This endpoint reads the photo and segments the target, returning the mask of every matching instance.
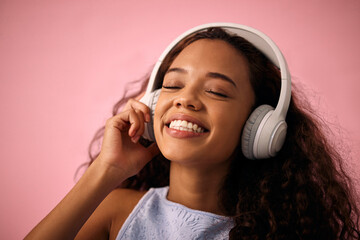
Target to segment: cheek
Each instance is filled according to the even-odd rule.
[[[158,138],[160,131],[161,117],[160,119],[161,113],[160,115],[159,109],[158,111],[156,107],[154,114],[153,123],[153,128],[156,141],[158,140]]]
[[[231,154],[239,143],[242,130],[242,126],[241,122],[235,121],[230,121],[232,122],[227,122],[222,126],[227,126],[222,129],[222,137],[226,149],[229,154]]]
[[[157,140],[159,135],[160,135],[160,132],[162,124],[162,118],[165,112],[169,105],[169,101],[165,101],[163,98],[161,92],[155,108],[154,111],[153,127],[156,140]]]
[[[228,150],[234,150],[235,147],[238,146],[241,136],[242,130],[248,117],[248,115],[247,111],[228,111],[232,113],[230,114],[225,114],[225,112],[220,113],[218,116],[222,116],[223,117],[217,119],[219,128],[220,129],[219,133],[220,137],[226,146],[227,146]]]
[[[236,133],[240,132],[244,125],[247,119],[249,114],[247,110],[239,109],[238,107],[234,107],[232,108],[220,108],[220,111],[214,113],[214,116],[219,116],[214,119],[214,120],[218,122],[217,125],[218,125],[230,132]]]

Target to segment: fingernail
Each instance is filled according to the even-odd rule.
[[[145,118],[146,122],[150,122],[151,118],[150,119],[150,114],[146,114]]]
[[[132,137],[131,139],[133,143],[137,143],[140,138],[140,136],[134,136],[136,137]]]
[[[135,131],[132,129],[130,129],[129,132],[129,136],[132,137],[135,135]]]

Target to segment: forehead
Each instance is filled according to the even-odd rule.
[[[228,43],[222,40],[202,39],[194,42],[184,48],[174,60],[170,67],[170,68],[175,67],[188,68],[191,70],[203,71],[208,72],[217,72],[229,75],[235,79],[241,78],[242,79],[248,77],[248,65],[246,60],[242,53],[234,47]]]

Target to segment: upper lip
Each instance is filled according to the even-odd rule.
[[[197,124],[199,127],[203,128],[203,129],[208,131],[208,128],[199,120],[191,116],[181,113],[177,113],[170,116],[165,123],[167,125],[171,123],[172,121],[177,120],[183,120]]]

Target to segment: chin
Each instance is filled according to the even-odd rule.
[[[166,149],[162,149],[159,147],[164,157],[171,161],[181,162],[186,161],[188,161],[194,158],[195,154],[191,151],[179,149],[179,147],[175,148],[170,147],[167,145],[166,144]]]
[[[207,157],[205,156],[198,151],[186,150],[185,149],[181,150],[178,148],[172,148],[167,145],[166,148],[166,150],[162,151],[161,147],[160,149],[164,157],[169,160],[173,162],[182,163],[187,163],[198,162],[205,161],[202,159]]]
[[[210,152],[209,151],[187,150],[179,151],[179,149],[174,149],[172,150],[168,148],[166,151],[162,151],[163,156],[170,161],[181,165],[181,164],[190,166],[192,165],[196,166],[205,165],[211,166],[213,164],[225,163],[228,158],[224,158],[224,156],[216,156]]]

